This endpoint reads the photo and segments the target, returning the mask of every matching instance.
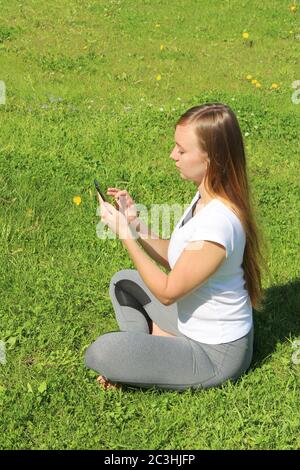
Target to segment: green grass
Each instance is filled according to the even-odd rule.
[[[299,79],[300,26],[299,11],[291,14],[288,1],[177,1],[170,4],[158,1],[51,1],[46,3],[30,0],[21,3],[0,1],[0,79],[6,82],[7,103],[0,106],[0,317],[0,339],[7,344],[7,364],[0,366],[0,447],[18,449],[299,449],[300,365],[292,362],[293,341],[300,337],[299,226],[299,150],[300,106],[292,103],[292,82]],[[118,329],[108,291],[110,279],[117,270],[135,267],[119,240],[99,240],[96,235],[97,216],[93,180],[97,176],[103,187],[116,186],[127,188],[135,200],[146,205],[169,203],[187,204],[194,194],[194,185],[180,179],[169,156],[173,145],[175,121],[187,108],[210,100],[228,103],[237,114],[245,137],[250,179],[259,219],[270,245],[270,278],[264,280],[267,298],[264,312],[255,312],[255,350],[251,370],[234,385],[227,383],[217,389],[182,392],[129,389],[101,392],[95,381],[96,373],[84,369],[83,358],[85,349],[98,335]],[[249,73],[263,86],[258,90],[244,78]],[[80,195],[83,201],[78,207],[72,203],[74,195]],[[253,45],[241,38],[244,30],[249,32]],[[273,82],[281,84],[279,90],[269,90]]]

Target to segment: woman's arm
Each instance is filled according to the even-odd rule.
[[[133,222],[131,224],[135,229],[138,236],[137,240],[147,253],[150,257],[169,270],[171,270],[168,260],[168,248],[170,240],[166,239],[162,239],[157,236],[143,221],[138,218]]]

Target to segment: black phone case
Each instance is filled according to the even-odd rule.
[[[94,178],[94,182],[96,189],[104,201],[107,202],[106,198],[105,197],[102,193],[100,189],[98,181],[95,179]]]

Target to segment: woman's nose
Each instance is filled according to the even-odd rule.
[[[174,160],[174,153],[175,155],[174,148],[171,152],[170,157],[171,158]]]

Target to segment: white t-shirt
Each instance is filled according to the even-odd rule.
[[[214,241],[223,245],[226,249],[226,258],[216,272],[201,286],[177,301],[178,311],[178,329],[185,335],[197,341],[209,344],[219,344],[233,341],[242,337],[248,333],[252,326],[252,307],[250,298],[247,290],[244,286],[244,273],[242,265],[246,238],[243,226],[235,213],[219,199],[213,199],[182,226],[180,226],[183,221],[200,195],[198,190],[192,201],[175,227],[170,239],[168,250],[168,262],[172,269],[189,241],[202,240]]]

